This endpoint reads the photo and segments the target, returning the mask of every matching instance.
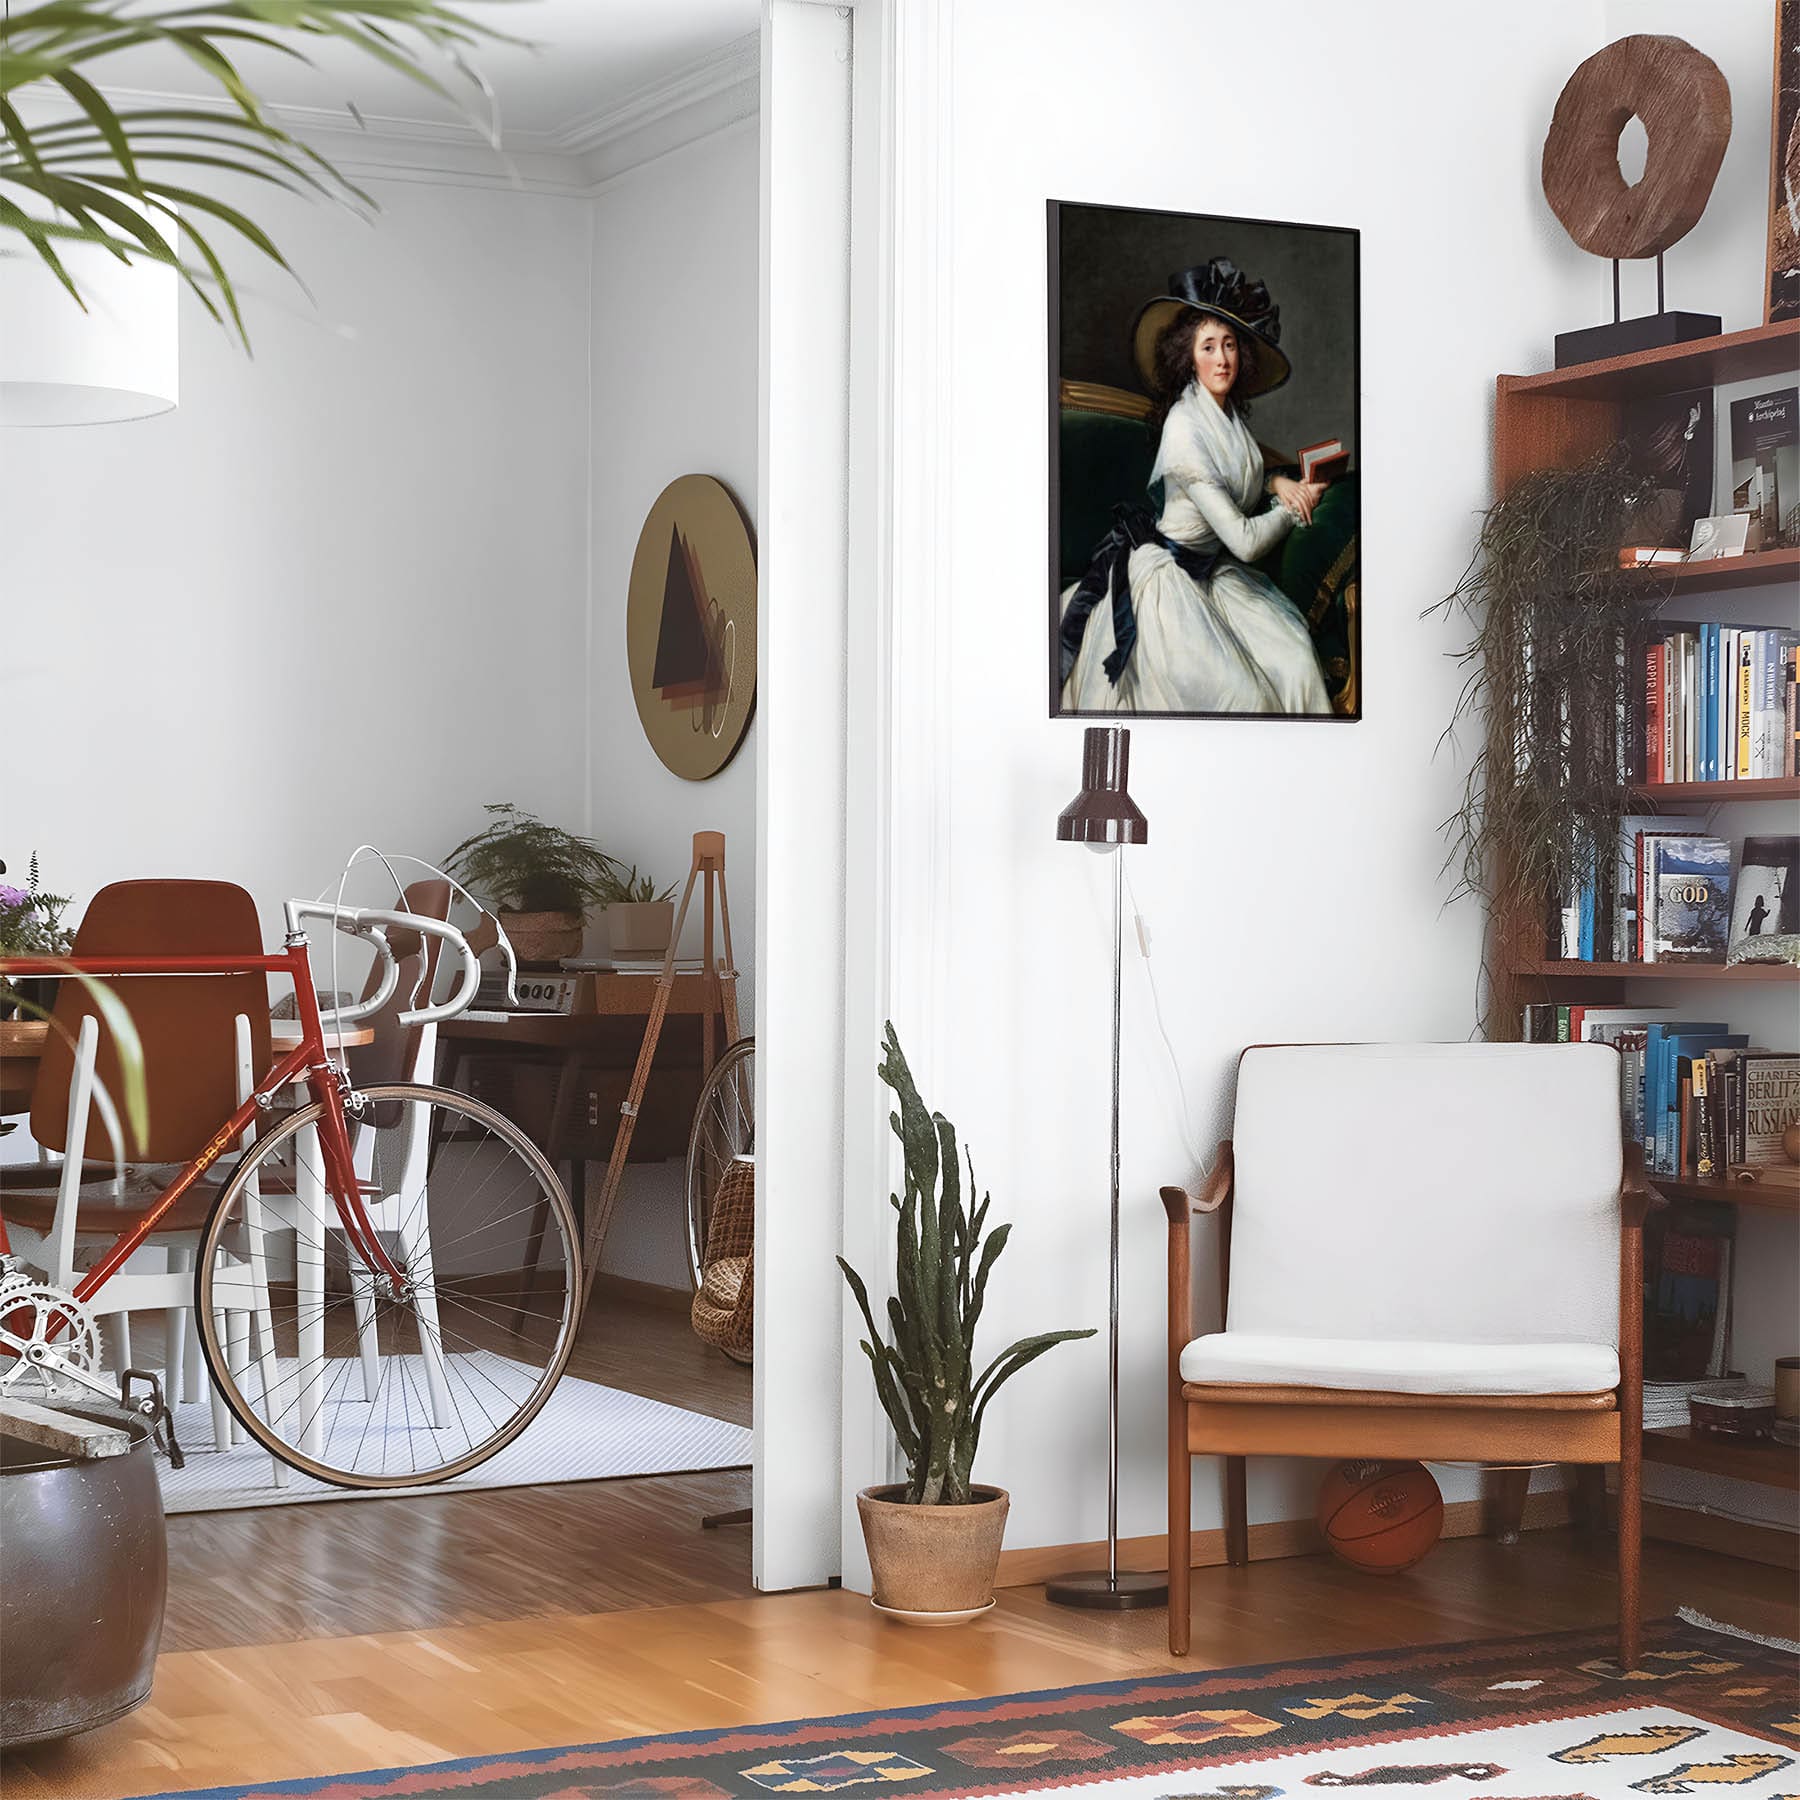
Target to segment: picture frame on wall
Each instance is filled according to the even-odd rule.
[[[1770,186],[1765,323],[1800,317],[1800,0],[1776,0]]]
[[[1363,706],[1360,587],[1360,233],[1353,227],[1048,201],[1049,709],[1052,716],[1360,720]]]

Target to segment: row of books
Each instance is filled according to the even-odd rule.
[[[1726,1205],[1699,1201],[1653,1211],[1645,1225],[1643,1317],[1644,1426],[1649,1430],[1688,1423],[1688,1402],[1697,1387],[1728,1375],[1731,1363],[1732,1282],[1736,1210]]]
[[[1627,815],[1621,822],[1615,865],[1608,882],[1591,873],[1574,885],[1550,923],[1548,954],[1559,959],[1598,962],[1666,962],[1723,963],[1730,952],[1757,938],[1800,931],[1800,836],[1746,838],[1739,856],[1730,841],[1708,834],[1698,817],[1666,815]]]
[[[1646,785],[1790,777],[1796,774],[1796,704],[1800,681],[1800,632],[1700,623],[1678,626],[1643,647],[1642,779]]]
[[[1723,1178],[1730,1167],[1785,1167],[1782,1134],[1800,1119],[1800,1052],[1763,1050],[1724,1022],[1677,1020],[1668,1008],[1543,1004],[1524,1008],[1523,1034],[1528,1042],[1598,1042],[1612,1045],[1620,1054],[1621,1118],[1625,1134],[1643,1146],[1648,1171],[1674,1178]]]

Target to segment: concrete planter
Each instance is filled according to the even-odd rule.
[[[572,911],[519,912],[502,910],[498,920],[512,943],[515,955],[521,966],[556,967],[562,958],[578,956],[581,952],[583,935],[583,914]]]
[[[610,951],[616,957],[647,958],[666,954],[674,926],[674,904],[671,900],[612,904],[605,909],[604,919]]]
[[[990,1605],[1009,1503],[1005,1490],[975,1485],[971,1505],[906,1505],[902,1485],[861,1489],[856,1500],[872,1568],[875,1604],[886,1612],[916,1624],[956,1623],[975,1616]]]

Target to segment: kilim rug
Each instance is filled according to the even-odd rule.
[[[1567,1633],[1126,1680],[897,1711],[663,1736],[285,1783],[209,1789],[186,1800],[260,1800],[277,1795],[342,1800],[751,1800],[774,1794],[884,1794],[927,1800],[1028,1794],[1106,1800],[1298,1800],[1340,1789],[1429,1800],[1636,1800],[1637,1796],[1713,1796],[1717,1800],[1793,1800],[1800,1795],[1800,1662],[1789,1648],[1712,1630],[1687,1617],[1648,1626],[1642,1667],[1622,1673],[1608,1632]]]

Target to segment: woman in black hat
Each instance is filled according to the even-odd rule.
[[[1144,306],[1134,328],[1134,357],[1155,404],[1161,442],[1149,485],[1163,484],[1163,512],[1123,508],[1087,575],[1065,593],[1061,629],[1064,708],[1078,712],[1273,713],[1330,714],[1332,709],[1304,616],[1270,580],[1249,565],[1266,555],[1296,524],[1308,521],[1324,487],[1280,478],[1266,485],[1262,453],[1246,426],[1247,401],[1286,382],[1291,367],[1279,347],[1279,313],[1262,283],[1251,283],[1224,257],[1170,277],[1169,292]]]

